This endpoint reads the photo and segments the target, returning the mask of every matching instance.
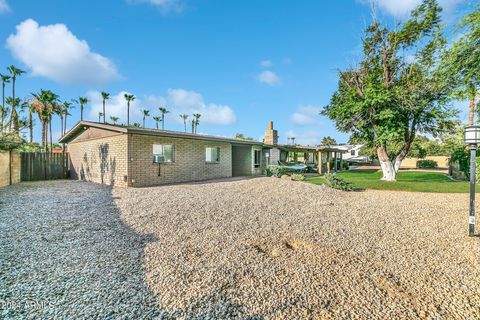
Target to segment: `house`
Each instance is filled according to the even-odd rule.
[[[255,141],[243,141],[221,137],[162,130],[120,126],[93,122],[80,121],[60,139],[60,143],[67,143],[70,161],[71,178],[118,186],[131,186],[138,187],[230,177],[261,175],[265,169],[265,153],[263,143]]]

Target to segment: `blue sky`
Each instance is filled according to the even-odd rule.
[[[123,99],[123,92],[135,93],[137,99],[132,107],[132,121],[141,122],[141,109],[149,109],[152,115],[158,115],[158,107],[165,105],[171,111],[166,120],[166,129],[184,130],[179,114],[200,112],[202,116],[198,132],[231,137],[238,132],[260,140],[269,120],[273,120],[281,141],[285,143],[288,136],[295,136],[298,143],[317,144],[323,136],[331,135],[341,142],[348,141],[348,134],[337,133],[332,122],[316,114],[328,102],[336,87],[338,69],[344,68],[358,59],[361,33],[370,16],[370,5],[362,0],[320,1],[283,1],[277,0],[247,1],[189,0],[104,0],[100,1],[0,0],[0,73],[6,73],[5,67],[12,64],[29,72],[17,81],[17,96],[25,98],[42,88],[54,91],[64,100],[86,96],[91,100],[85,111],[85,119],[96,120],[101,107],[100,91],[110,92],[112,97],[107,104],[107,117],[117,116],[124,120],[126,116],[126,104]],[[377,7],[382,19],[392,23],[405,17],[407,13],[419,0],[378,0]],[[459,0],[442,0],[447,23],[454,23],[472,2]],[[71,125],[79,119],[79,108],[72,110]],[[60,135],[59,119],[54,122],[55,137]],[[147,126],[153,127],[154,123],[151,117],[147,119]]]

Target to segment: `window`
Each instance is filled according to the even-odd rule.
[[[254,168],[258,168],[260,167],[261,155],[261,151],[259,150],[254,150]]]
[[[355,156],[356,151],[355,150],[351,150],[351,156]]]
[[[153,146],[153,150],[154,162],[174,162],[174,146],[170,144],[154,144]]]
[[[206,162],[215,163],[221,162],[220,161],[220,148],[218,147],[206,147]]]

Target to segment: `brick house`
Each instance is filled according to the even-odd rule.
[[[252,141],[243,141],[220,137],[161,130],[121,126],[84,121],[80,121],[60,139],[60,143],[67,143],[70,160],[71,178],[118,186],[129,186],[138,187],[230,177],[259,175],[263,173],[266,165],[265,160],[265,149],[262,142]]]

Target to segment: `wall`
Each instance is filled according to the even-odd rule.
[[[252,175],[252,155],[251,146],[232,146],[232,175],[236,177],[239,176],[248,176]]]
[[[131,186],[147,186],[181,182],[196,181],[219,178],[232,177],[232,148],[231,144],[226,142],[206,141],[189,139],[134,134],[129,136],[130,160],[130,173],[132,181]],[[158,175],[159,169],[159,165],[152,163],[153,151],[153,144],[174,144],[174,163],[166,163],[160,164],[160,176]],[[205,147],[220,147],[220,163],[207,163],[205,160]]]
[[[12,184],[19,183],[20,181],[20,174],[21,162],[20,153],[12,151],[10,156],[10,151],[0,151],[0,187],[2,187],[10,185],[10,170],[12,170]]]
[[[262,146],[252,146],[251,149],[251,171],[252,175],[260,175],[264,172],[266,163],[265,164],[265,159],[262,150]],[[254,163],[254,152],[255,150],[259,150],[260,152],[260,166],[257,168],[255,168]]]
[[[95,135],[96,132],[87,132],[92,129],[90,127],[86,132],[78,137],[68,144],[68,149],[70,160],[70,178],[75,179],[99,183],[108,185],[123,186],[127,186],[127,182],[123,180],[127,173],[127,135],[118,133],[107,136],[103,134]]]
[[[448,157],[444,156],[428,156],[423,159],[415,158],[405,158],[402,162],[400,168],[416,168],[416,162],[419,160],[433,160],[437,162],[439,168],[448,168],[449,166],[448,161]]]
[[[280,149],[279,149],[275,147],[271,149],[270,150],[270,164],[273,165],[278,165],[278,163],[280,160]]]

